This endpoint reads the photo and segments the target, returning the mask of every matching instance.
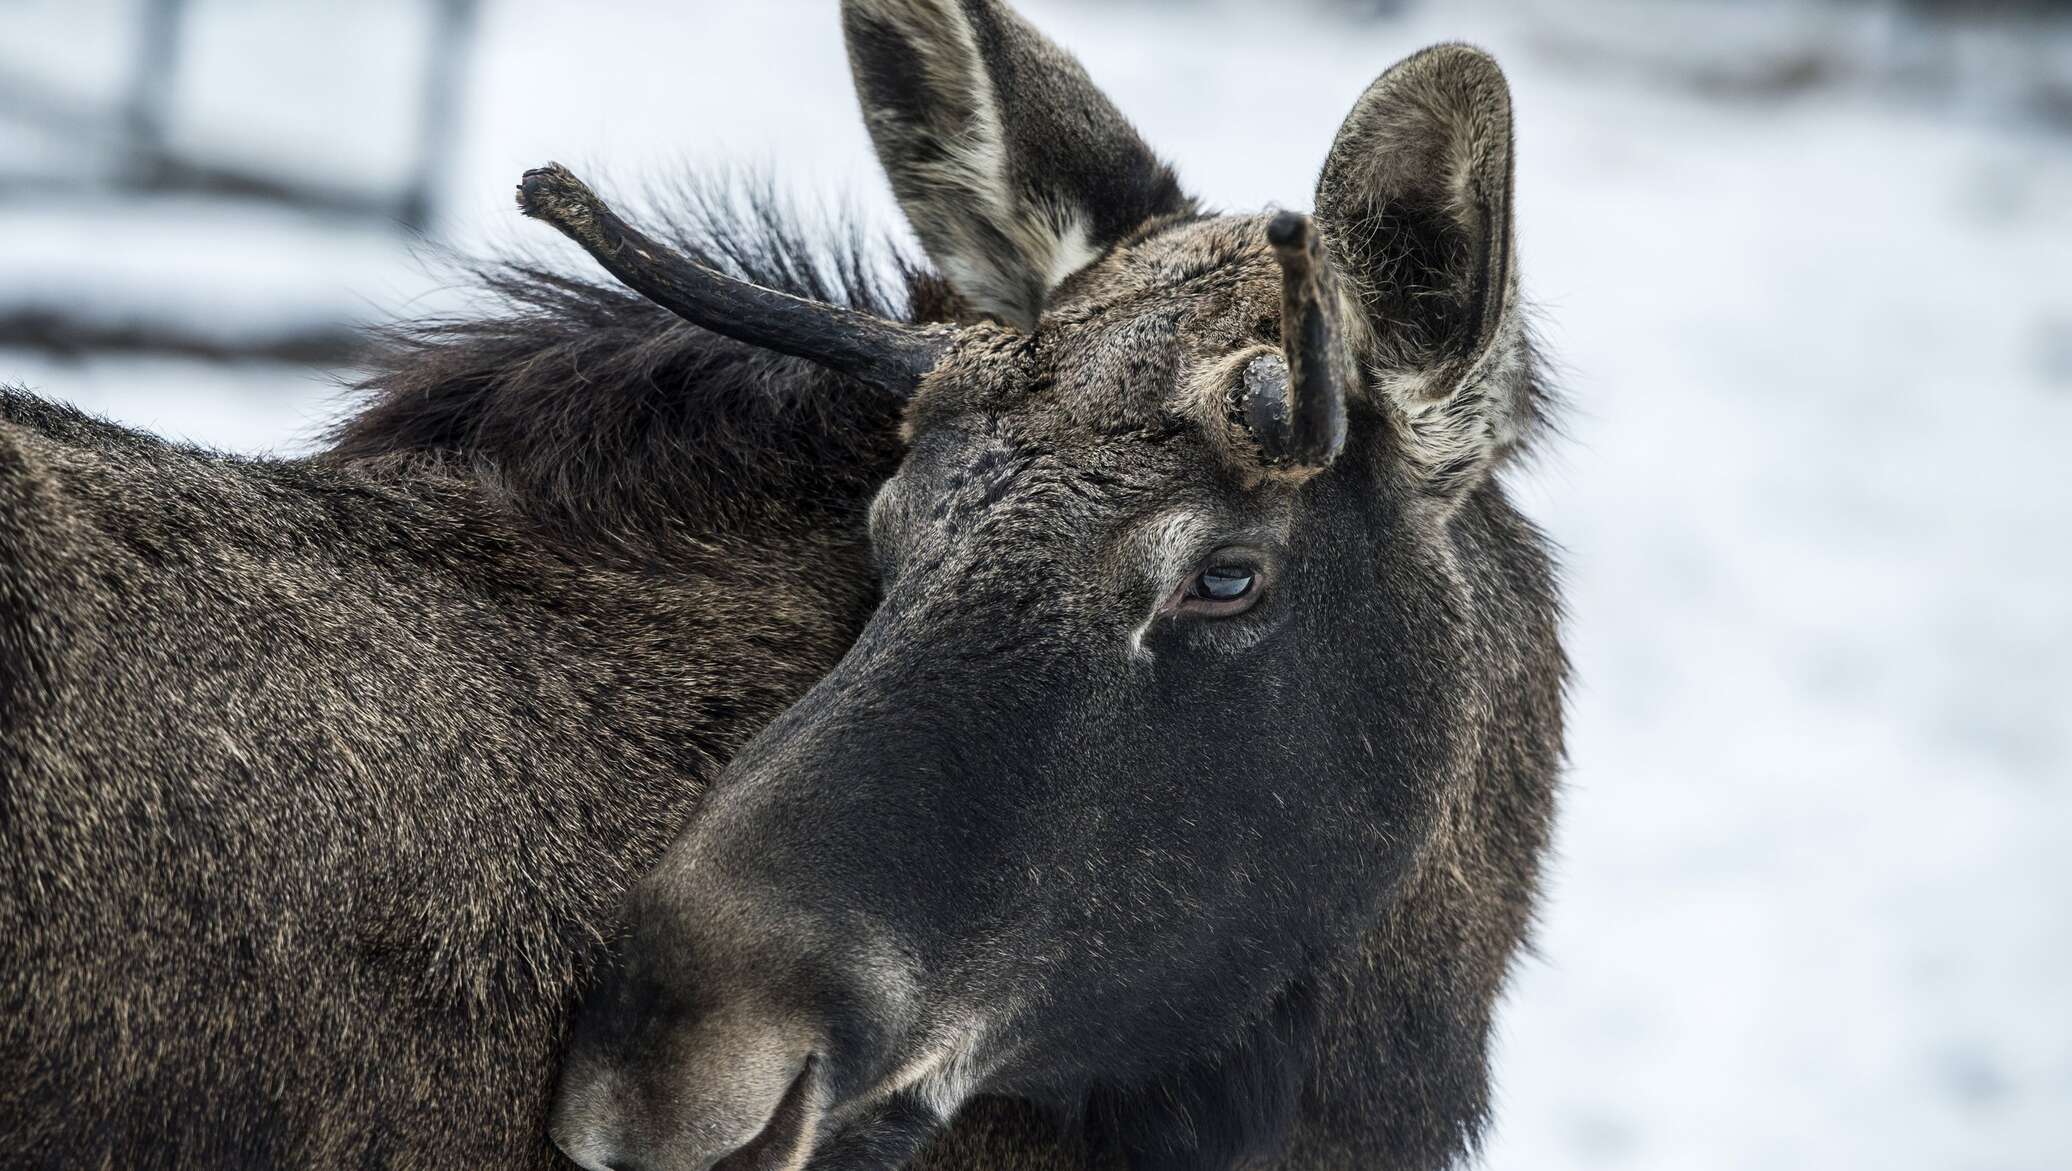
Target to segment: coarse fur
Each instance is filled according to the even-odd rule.
[[[860,510],[897,457],[897,407],[796,359],[774,358],[684,325],[627,292],[531,267],[487,271],[505,312],[397,331],[330,449],[308,460],[247,460],[171,444],[11,390],[0,391],[0,1140],[0,1165],[14,1167],[543,1167],[561,1163],[543,1137],[552,1066],[570,1000],[627,884],[657,857],[721,762],[837,660],[876,597]],[[728,209],[694,193],[682,235],[700,256],[762,283],[890,314],[903,307],[862,252],[809,240],[766,199]]]
[[[1564,660],[1548,544],[1508,502],[1501,476],[1542,428],[1545,399],[1518,302],[1509,88],[1491,58],[1467,46],[1438,45],[1385,72],[1347,116],[1316,187],[1317,253],[1268,246],[1305,237],[1300,219],[1202,213],[1072,61],[995,0],[844,0],[845,29],[866,123],[906,215],[961,302],[960,329],[906,407],[904,461],[871,506],[871,534],[885,595],[848,656],[735,757],[664,858],[629,894],[623,935],[574,1029],[553,1124],[558,1142],[588,1169],[877,1171],[898,1165],[982,1094],[1034,1103],[1093,1158],[1140,1170],[1442,1168],[1471,1151],[1488,1115],[1490,1014],[1530,919],[1561,760]],[[1326,371],[1306,392],[1343,395],[1344,435],[1276,459],[1239,406],[1296,357],[1281,317],[1290,255],[1321,314],[1305,334]],[[1205,594],[1209,575],[1242,582],[1236,605]]]
[[[169,444],[9,391],[0,408],[0,1158],[9,1167],[545,1167],[544,1124],[569,1007],[592,988],[562,1080],[562,1142],[599,1166],[702,1168],[747,1137],[725,1168],[993,1170],[1442,1167],[1469,1149],[1487,1113],[1489,1014],[1529,919],[1560,753],[1562,659],[1545,541],[1506,502],[1500,480],[1542,413],[1509,261],[1509,100],[1486,57],[1446,46],[1386,74],[1341,132],[1465,162],[1325,182],[1317,206],[1360,383],[1339,461],[1302,474],[1268,466],[1229,410],[1232,376],[1274,346],[1278,280],[1261,217],[1203,217],[1067,57],[988,0],[856,0],[845,6],[866,114],[906,212],[945,278],[910,272],[911,317],[969,327],[905,410],[840,378],[682,326],[637,297],[531,268],[493,275],[510,312],[403,332],[329,451],[304,461],[244,461]],[[903,172],[918,155],[887,138],[883,70],[936,42],[977,57],[897,102],[925,115],[974,77],[1012,94],[961,148],[1002,158],[963,192],[979,225],[952,223],[956,193]],[[827,264],[772,212],[704,218],[677,241],[706,262],[769,286],[896,315],[848,251]],[[1235,534],[1261,550],[1271,589],[1253,612],[1185,621],[1159,599]],[[858,14],[898,31],[858,50]]]
[[[1049,292],[1096,257],[1096,243],[1114,240],[1152,215],[1175,215],[1194,209],[1170,168],[1154,158],[1125,119],[1089,81],[1082,68],[1003,5],[947,0],[898,0],[842,6],[846,40],[864,114],[893,187],[917,235],[971,309],[1033,330]]]

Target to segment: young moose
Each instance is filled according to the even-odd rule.
[[[1205,215],[1072,60],[993,0],[846,0],[845,32],[868,127],[906,215],[956,295],[955,327],[901,325],[758,290],[666,256],[558,167],[529,174],[520,198],[626,280],[704,327],[825,364],[905,399],[906,457],[869,512],[884,597],[848,655],[734,759],[662,861],[631,893],[616,957],[576,1018],[554,1110],[555,1141],[588,1169],[894,1168],[976,1095],[1006,1095],[1052,1108],[1133,1168],[1428,1168],[1471,1147],[1486,1112],[1490,1010],[1529,915],[1560,751],[1563,662],[1545,542],[1506,501],[1498,472],[1533,435],[1541,408],[1518,302],[1511,224],[1512,146],[1507,86],[1490,58],[1461,45],[1430,48],[1388,71],[1360,98],[1327,157],[1309,217]]]
[[[853,256],[827,281],[795,237],[709,229],[681,238],[690,260],[629,229],[562,171],[529,175],[522,198],[651,300],[533,272],[500,277],[514,312],[410,333],[330,450],[305,461],[242,461],[179,447],[0,389],[0,1166],[547,1169],[549,1136],[589,1168],[756,1171],[1435,1168],[1470,1148],[1486,1111],[1489,1013],[1528,919],[1560,751],[1562,662],[1547,552],[1496,480],[1541,413],[1511,263],[1509,98],[1490,60],[1446,46],[1399,64],[1362,96],[1328,157],[1311,220],[1204,216],[1075,65],[994,0],[849,0],[843,12],[865,114],[895,190],[941,275],[917,274],[911,313],[871,293]],[[649,868],[601,971],[595,955],[628,886]]]

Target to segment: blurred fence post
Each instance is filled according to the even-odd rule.
[[[178,66],[181,31],[186,16],[187,0],[141,0],[141,24],[124,113],[125,129],[129,139],[126,163],[131,169],[155,172],[166,155],[167,133],[166,112],[171,101]]]
[[[462,93],[479,9],[479,0],[430,0],[435,6],[434,23],[420,114],[419,157],[407,187],[398,201],[398,218],[412,231],[425,232],[430,226],[437,189],[459,137]]]

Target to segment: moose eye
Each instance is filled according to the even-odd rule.
[[[1217,567],[1202,571],[1195,578],[1194,593],[1201,598],[1219,601],[1232,601],[1244,596],[1253,588],[1254,574],[1248,569],[1241,567]]]
[[[1231,616],[1250,608],[1259,594],[1259,573],[1254,567],[1245,564],[1228,563],[1209,566],[1198,571],[1184,586],[1177,609],[1184,613],[1213,617]]]

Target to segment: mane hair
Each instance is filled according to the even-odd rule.
[[[642,559],[667,555],[688,519],[709,533],[777,525],[793,532],[826,527],[831,514],[853,513],[897,463],[899,404],[857,382],[799,359],[760,350],[692,325],[605,278],[572,274],[532,259],[507,258],[463,267],[492,304],[488,312],[420,321],[379,331],[363,376],[351,386],[365,404],[330,433],[326,460],[393,466],[413,474],[443,470],[481,482],[515,510],[565,542]],[[888,242],[868,236],[845,214],[811,225],[764,180],[688,182],[675,190],[655,234],[702,264],[773,289],[901,320],[942,302],[941,282]]]

